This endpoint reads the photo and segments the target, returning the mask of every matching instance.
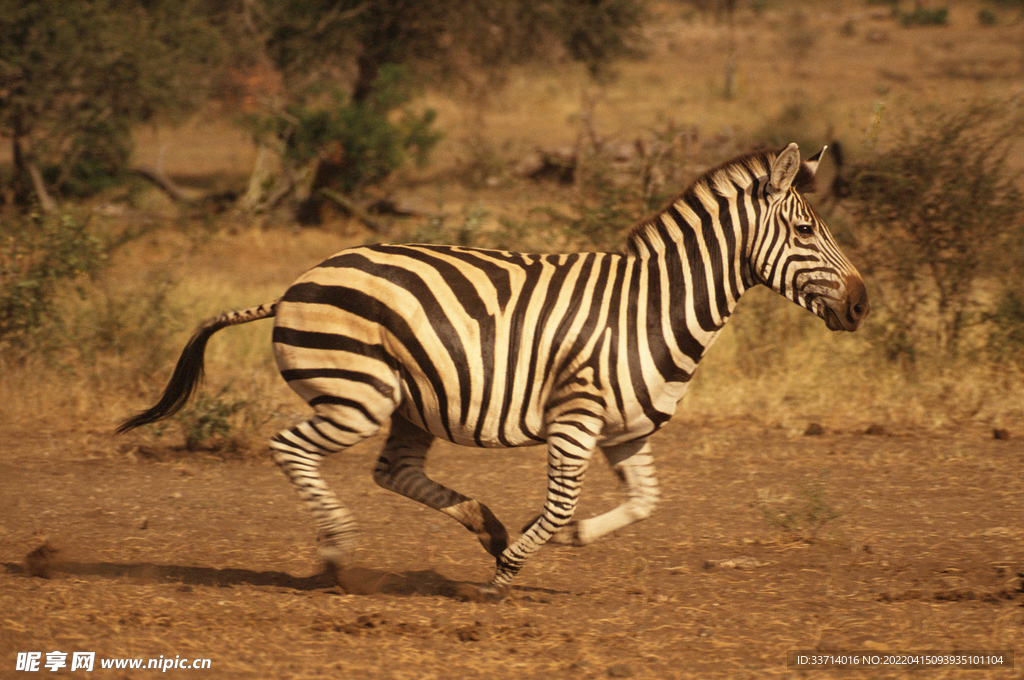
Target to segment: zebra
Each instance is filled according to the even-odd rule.
[[[751,151],[706,172],[661,212],[634,225],[619,253],[526,254],[461,246],[376,244],[341,250],[301,276],[278,301],[245,310],[228,312],[204,321],[189,340],[158,403],[121,424],[118,433],[165,418],[182,408],[201,381],[206,341],[224,327],[274,317],[273,347],[282,378],[312,407],[313,416],[271,438],[271,454],[316,518],[325,568],[337,576],[351,561],[356,529],[354,519],[326,483],[319,468],[323,458],[391,426],[372,476],[377,484],[450,516],[474,533],[497,566],[487,589],[503,593],[531,555],[547,542],[584,545],[650,515],[660,497],[649,439],[674,413],[700,361],[719,334],[746,289],[763,284],[820,317],[830,330],[856,331],[870,310],[865,285],[803,194],[811,190],[823,150],[803,162],[796,143],[783,149]],[[547,446],[547,489],[542,511],[514,541],[488,506],[429,479],[424,469],[427,451],[435,437],[474,447]],[[626,501],[602,515],[573,520],[587,466],[598,448],[626,486]]]

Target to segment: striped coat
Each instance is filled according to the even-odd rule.
[[[124,423],[122,430],[166,417],[183,405],[198,383],[206,341],[221,327],[274,316],[273,347],[283,378],[314,409],[313,417],[276,435],[271,443],[272,454],[316,516],[324,542],[322,554],[342,582],[355,531],[354,518],[327,486],[318,468],[323,457],[392,425],[373,477],[379,484],[452,516],[473,532],[498,563],[493,586],[507,586],[532,553],[549,540],[583,544],[649,515],[659,496],[648,437],[671,418],[696,368],[747,289],[763,284],[821,317],[831,330],[855,330],[869,311],[864,284],[801,192],[812,183],[821,153],[803,162],[795,144],[779,152],[765,151],[744,155],[706,173],[662,212],[636,225],[620,253],[526,254],[450,246],[381,244],[343,250],[301,276],[277,302],[205,321],[190,341],[159,404]],[[548,445],[548,493],[541,513],[514,542],[487,506],[433,481],[424,472],[425,453],[434,437],[477,448]],[[599,449],[626,484],[629,497],[622,505],[597,517],[576,521],[573,515],[589,460]]]

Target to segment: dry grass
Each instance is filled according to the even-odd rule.
[[[442,214],[446,230],[476,225],[481,233],[502,234],[504,217],[521,226],[514,242],[539,248],[564,241],[532,209],[570,204],[572,190],[505,178],[495,186],[471,189],[450,178],[470,154],[490,156],[499,168],[537,147],[572,146],[582,129],[581,115],[590,114],[593,131],[609,144],[628,144],[655,131],[690,128],[692,173],[754,142],[777,138],[814,146],[839,138],[850,148],[884,145],[903,115],[915,106],[981,96],[1011,96],[1020,92],[1019,26],[1007,15],[998,27],[978,27],[974,2],[953,7],[948,27],[903,29],[877,8],[853,2],[821,8],[805,3],[779,3],[758,14],[741,10],[734,30],[676,3],[657,3],[659,18],[649,30],[648,59],[620,65],[617,79],[602,87],[588,82],[580,69],[566,68],[554,73],[525,67],[510,71],[505,88],[482,99],[432,90],[427,103],[440,111],[439,126],[448,132],[431,169],[398,177],[386,190],[421,207],[425,217],[396,222],[389,241],[425,234]],[[263,228],[231,216],[196,222],[174,218],[174,209],[153,191],[133,195],[136,212],[105,211],[111,230],[152,218],[167,224],[119,250],[110,270],[82,300],[68,297],[68,312],[85,327],[101,312],[109,316],[157,289],[165,291],[161,321],[140,307],[140,324],[146,335],[94,357],[29,357],[24,364],[8,363],[0,377],[0,419],[28,425],[42,412],[107,426],[152,398],[194,325],[210,314],[272,300],[302,271],[343,246],[380,238],[338,217],[323,229],[296,231],[287,225]],[[843,429],[897,421],[932,427],[979,422],[1004,427],[1020,421],[1020,381],[995,368],[966,362],[907,377],[882,361],[866,333],[834,335],[803,312],[765,294],[752,295],[709,355],[684,406],[689,413],[747,415],[793,427],[810,417]],[[223,112],[209,112],[181,127],[139,130],[137,159],[193,184],[242,186],[255,154],[251,144]],[[235,379],[272,411],[275,403],[296,404],[275,381],[266,326],[257,324],[219,335],[209,350],[209,377],[214,390]],[[738,78],[734,98],[723,97],[725,63],[734,48]],[[802,59],[797,42],[811,45]]]

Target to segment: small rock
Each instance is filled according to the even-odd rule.
[[[484,636],[481,622],[475,622],[474,624],[461,627],[455,631],[458,639],[463,642],[480,641]]]
[[[870,424],[864,433],[871,436],[882,436],[887,434],[887,431],[884,425],[878,424]]]
[[[45,542],[26,555],[25,562],[27,572],[30,576],[44,578],[50,578],[50,571],[55,556],[59,550]]]
[[[1010,439],[1010,433],[1008,429],[1000,428],[994,428],[993,431],[993,438],[996,440],[1006,440]]]
[[[380,627],[388,623],[382,614],[374,612],[375,613],[366,614],[358,616],[356,620],[357,626],[370,629]]]
[[[804,433],[805,436],[819,436],[825,434],[825,429],[821,424],[817,423],[809,423]]]

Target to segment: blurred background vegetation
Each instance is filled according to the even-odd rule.
[[[157,394],[190,328],[208,314],[274,299],[302,271],[340,247],[368,241],[429,241],[524,250],[616,249],[632,222],[662,206],[701,171],[749,148],[797,141],[806,154],[832,146],[817,206],[868,283],[874,311],[864,329],[854,336],[831,335],[811,316],[760,291],[751,294],[702,368],[681,415],[758,418],[792,428],[811,418],[851,430],[876,425],[1012,427],[1024,417],[1021,380],[1024,352],[1023,50],[1024,2],[1009,0],[957,4],[855,0],[828,5],[797,0],[447,0],[103,0],[65,4],[0,0],[0,411],[12,428],[48,413],[56,429],[107,428]],[[244,327],[211,346],[210,391],[176,426],[189,448],[231,444],[302,412],[274,375],[267,329]]]

